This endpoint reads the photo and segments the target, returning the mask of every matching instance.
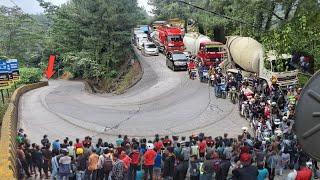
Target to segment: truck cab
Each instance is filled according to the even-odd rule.
[[[275,51],[270,51],[266,53],[266,57],[264,59],[264,68],[262,71],[262,75],[270,78],[275,78],[277,81],[278,85],[284,89],[294,85],[298,84],[298,79],[297,74],[298,76],[298,71],[293,65],[291,62],[292,56],[288,54],[285,54],[277,55]],[[271,85],[271,82],[268,82],[269,85]]]
[[[221,62],[223,59],[225,53],[223,49],[224,49],[224,45],[222,43],[216,42],[204,42],[200,44],[199,50],[197,56],[205,66],[212,66],[210,65],[216,66],[221,63]]]
[[[158,27],[156,35],[160,36],[158,38],[159,49],[165,53],[172,51],[179,51],[183,52],[185,48],[184,47],[183,38],[183,34],[180,28],[163,26],[164,27]]]

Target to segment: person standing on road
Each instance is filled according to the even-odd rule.
[[[43,155],[41,151],[39,146],[37,144],[36,147],[36,151],[34,153],[34,157],[36,166],[40,175],[40,178],[44,177],[42,176],[43,162]],[[37,177],[37,174],[36,175]]]
[[[91,179],[96,180],[97,176],[98,165],[99,157],[96,153],[96,150],[94,149],[92,149],[92,151],[88,159],[88,166],[85,177]]]
[[[251,165],[251,158],[250,154],[246,153],[242,153],[244,154],[241,154],[240,159],[242,166],[243,167],[236,168],[236,169],[232,171],[233,176],[233,180],[257,180],[258,175],[259,173],[257,168]]]
[[[79,150],[79,154],[76,156],[78,156],[76,162],[77,162],[76,165],[77,169],[76,174],[76,180],[83,180],[85,175],[85,172],[87,168],[87,161],[89,154],[90,153],[83,154],[83,150],[81,153]]]
[[[119,155],[118,153],[114,153],[113,157],[114,163],[112,170],[112,180],[124,180],[124,165],[123,161],[119,159]]]
[[[191,180],[200,180],[200,164],[198,160],[196,155],[193,155],[189,158],[191,158],[190,161],[190,167],[189,171],[190,177]]]
[[[52,156],[52,153],[50,149],[50,143],[46,143],[45,148],[44,146],[42,150],[43,158],[43,168],[45,175],[45,176],[48,180],[49,176],[49,172],[50,164]]]
[[[129,180],[134,180],[136,179],[138,166],[140,162],[140,153],[138,149],[138,145],[137,144],[133,144],[133,149],[129,156],[131,158],[131,162],[129,170]]]
[[[27,163],[25,154],[24,149],[24,145],[25,144],[21,143],[18,148],[17,151],[17,158],[19,159],[27,177],[30,177],[31,176],[29,171]]]
[[[58,176],[59,162],[60,157],[59,152],[55,151],[52,152],[53,156],[51,159],[51,174],[50,178],[51,180],[55,180],[57,177]]]
[[[144,175],[144,179],[146,180],[148,179],[148,173],[150,177],[149,178],[152,180],[153,178],[153,168],[155,160],[157,154],[153,149],[154,147],[152,143],[148,143],[147,146],[147,150],[144,154],[143,159],[144,159],[143,168],[145,173]]]
[[[174,151],[173,147],[167,147],[167,149],[165,153],[163,158],[164,160],[163,176],[164,180],[172,180],[174,175],[174,171],[175,159],[173,152]]]
[[[71,158],[72,157],[68,156],[68,152],[67,149],[63,149],[62,152],[62,156],[59,160],[58,175],[59,173],[59,180],[64,180],[64,177],[67,180],[68,180],[70,175],[71,175]]]

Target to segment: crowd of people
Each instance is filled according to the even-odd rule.
[[[229,74],[223,75],[220,70],[209,68],[209,76],[214,75],[214,82],[210,82],[214,87],[214,92],[218,93],[222,82],[226,83],[226,95],[230,94],[230,89],[236,87],[240,114],[248,121],[253,133],[246,127],[242,128],[242,134],[235,138],[230,138],[227,133],[218,137],[213,137],[202,133],[188,137],[169,136],[161,137],[157,135],[152,139],[138,139],[119,135],[115,142],[109,142],[99,139],[95,142],[88,136],[81,140],[77,138],[74,143],[67,137],[61,141],[57,139],[52,142],[45,134],[40,144],[31,143],[26,134],[21,128],[18,132],[17,139],[18,146],[17,153],[17,161],[19,173],[19,178],[35,176],[48,179],[107,180],[139,180],[146,179],[183,180],[188,178],[193,180],[208,180],[212,179],[223,180],[227,179],[244,180],[282,179],[293,180],[304,180],[317,179],[319,174],[317,162],[304,153],[294,133],[295,107],[301,92],[300,88],[290,87],[286,90],[282,90],[274,79],[270,88],[265,86],[255,75],[249,78],[242,78],[241,73],[235,75]]]

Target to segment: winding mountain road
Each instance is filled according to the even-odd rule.
[[[236,105],[231,104],[230,100],[216,99],[207,84],[200,83],[198,80],[189,80],[185,72],[174,72],[167,68],[165,62],[165,57],[161,55],[157,57],[140,57],[144,73],[142,78],[137,84],[122,95],[102,94],[97,95],[85,92],[83,82],[58,80],[50,81],[49,86],[31,91],[22,96],[19,107],[19,126],[25,129],[31,141],[39,143],[43,135],[47,134],[51,140],[59,138],[69,137],[74,140],[76,138],[82,138],[88,135],[95,139],[100,137],[110,141],[115,139],[118,134],[125,134],[131,137],[154,137],[155,134],[166,135],[171,135],[188,136],[194,133],[204,132],[213,136],[223,135],[224,132],[228,132],[231,137],[241,133],[241,127],[249,125],[243,118],[240,118]]]

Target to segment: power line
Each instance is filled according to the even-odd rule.
[[[173,0],[176,2],[184,4],[200,10],[210,13],[223,18],[233,21],[243,24],[254,27],[255,29],[256,27],[252,24],[250,24],[241,20],[237,19],[221,14],[214,11],[208,10],[204,8],[197,6],[182,0]]]

